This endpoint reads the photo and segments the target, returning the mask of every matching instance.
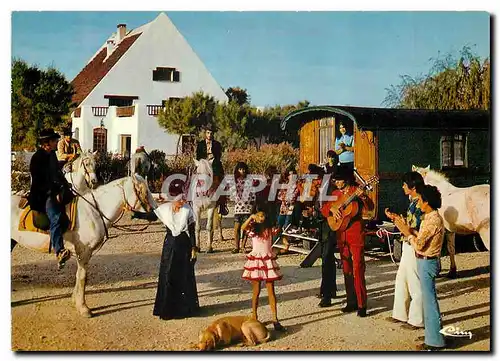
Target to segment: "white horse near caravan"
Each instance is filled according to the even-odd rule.
[[[478,233],[486,248],[490,251],[490,185],[484,184],[465,188],[461,188],[453,186],[444,175],[434,170],[431,170],[429,165],[425,168],[412,166],[412,170],[421,174],[426,184],[429,184],[437,187],[441,194],[442,200],[442,206],[438,211],[444,221],[445,228],[451,233],[448,236],[450,242],[454,242],[455,233],[460,234],[469,234]],[[452,264],[455,264],[453,259]]]
[[[127,177],[116,180],[84,194],[78,199],[76,225],[75,230],[65,232],[63,236],[66,245],[70,244],[73,249],[69,248],[76,257],[77,264],[76,281],[73,293],[73,299],[78,312],[84,316],[91,318],[92,314],[85,301],[85,289],[88,264],[92,256],[104,243],[107,239],[108,228],[112,227],[114,223],[118,221],[126,210],[141,212],[149,212],[152,208],[156,208],[155,202],[144,179],[137,174],[132,177]],[[18,207],[20,196],[13,195],[11,201],[11,238],[14,245],[18,243],[25,247],[43,252],[48,252],[50,238],[47,234],[25,231],[19,231],[18,227],[22,210]],[[54,259],[54,270],[56,270],[56,263]]]
[[[206,177],[212,182],[212,187],[206,191],[203,186],[196,184],[192,184],[191,187],[192,187],[191,191],[193,195],[192,206],[196,221],[195,234],[196,232],[196,245],[201,251],[201,239],[200,235],[201,231],[201,225],[200,223],[202,211],[206,211],[207,217],[207,222],[206,229],[208,232],[208,244],[207,253],[213,252],[213,248],[212,245],[213,241],[214,225],[217,226],[220,232],[220,240],[223,240],[221,219],[216,209],[217,205],[216,201],[212,199],[212,195],[215,191],[222,180],[216,179],[214,181],[212,162],[205,159],[198,160],[194,159],[196,169],[194,174]]]

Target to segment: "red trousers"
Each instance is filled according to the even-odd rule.
[[[363,227],[361,221],[355,221],[348,229],[342,232],[337,232],[337,245],[342,259],[346,293],[347,295],[347,304],[351,306],[357,306],[359,308],[366,308],[367,302],[367,294],[365,278],[364,241]]]

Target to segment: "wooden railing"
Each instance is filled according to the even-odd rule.
[[[74,111],[74,117],[77,118],[81,117],[81,108],[76,108]]]
[[[119,117],[130,117],[134,115],[135,106],[127,106],[123,107],[117,107],[116,110],[116,115]]]
[[[158,116],[159,113],[162,108],[163,110],[163,106],[161,105],[147,105],[147,107],[148,115],[153,116]]]
[[[94,116],[106,116],[108,111],[108,107],[102,106],[93,106],[92,108],[92,112]]]

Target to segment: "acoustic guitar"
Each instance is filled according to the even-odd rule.
[[[358,187],[357,190],[349,194],[343,194],[335,201],[326,204],[325,206],[329,208],[329,213],[331,216],[327,217],[328,224],[332,231],[344,231],[348,226],[352,218],[358,214],[359,210],[359,206],[358,202],[352,202],[360,196],[357,192],[372,189],[371,185],[379,182],[378,178],[374,176],[367,180],[364,184]],[[333,217],[339,209],[343,216],[339,219]]]

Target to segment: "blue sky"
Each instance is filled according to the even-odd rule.
[[[291,104],[306,99],[315,105],[325,104],[381,107],[388,86],[399,83],[399,75],[408,74],[413,76],[427,71],[430,66],[429,59],[441,53],[456,52],[467,44],[482,58],[490,56],[490,15],[485,12],[183,12],[167,11],[168,15],[222,87],[239,86],[248,89],[253,105]],[[71,81],[111,33],[115,31],[117,23],[126,23],[129,30],[153,20],[160,12],[12,12],[12,55],[43,67],[54,65]]]

